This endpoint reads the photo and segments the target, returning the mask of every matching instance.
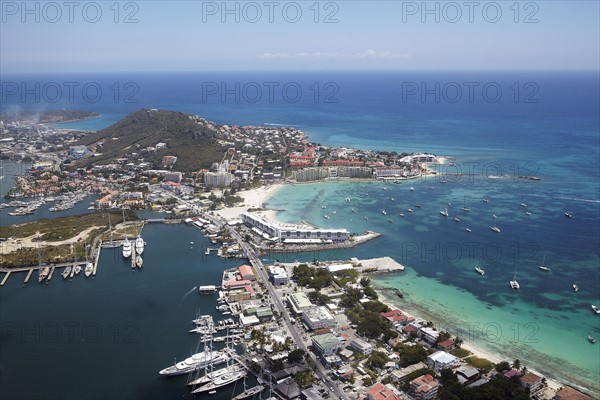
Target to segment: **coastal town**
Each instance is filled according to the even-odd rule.
[[[125,138],[57,128],[31,121],[0,121],[0,150],[2,159],[29,166],[13,175],[13,187],[2,204],[2,240],[0,264],[3,286],[13,272],[27,272],[26,284],[34,270],[40,271],[40,282],[48,282],[56,268],[69,269],[67,277],[73,278],[78,264],[95,276],[102,247],[119,247],[135,269],[144,247],[143,226],[154,223],[184,224],[199,229],[215,247],[206,249],[208,256],[213,249],[220,257],[240,259],[237,267],[225,270],[221,282],[199,282],[198,295],[213,302],[222,319],[207,315],[190,316],[198,342],[205,350],[182,361],[160,371],[160,375],[189,375],[187,384],[193,394],[214,393],[234,382],[244,382],[244,391],[237,399],[263,394],[275,399],[350,399],[373,400],[468,399],[527,399],[584,400],[593,398],[570,386],[552,381],[528,367],[527,360],[502,360],[477,348],[455,332],[448,332],[394,304],[404,296],[400,290],[375,286],[371,278],[377,274],[402,274],[404,266],[384,255],[376,258],[301,262],[265,261],[264,255],[292,252],[315,252],[357,246],[380,237],[378,231],[350,232],[344,228],[323,228],[306,223],[288,224],[277,221],[276,211],[268,207],[268,199],[283,185],[294,185],[306,182],[356,180],[380,180],[392,185],[425,178],[444,185],[445,179],[435,168],[448,160],[438,155],[388,152],[330,147],[310,142],[306,133],[290,127],[218,125],[197,116],[177,116],[201,130],[188,132],[197,140],[211,140],[215,158],[195,166],[189,154],[177,152],[178,145],[170,135],[147,144],[129,143],[108,157],[112,145]],[[43,206],[52,202],[51,212],[62,212],[85,202],[86,213],[95,215],[68,238],[51,232],[67,223],[60,218],[46,231],[35,221],[12,226],[10,218],[34,214]],[[175,118],[159,110],[139,110],[134,118]],[[134,211],[154,210],[156,217],[139,219]],[[59,245],[72,248],[52,254],[50,249]],[[246,385],[251,374],[257,385]],[[73,252],[74,244],[82,249]]]

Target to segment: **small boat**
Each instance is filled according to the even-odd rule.
[[[596,313],[594,314],[600,315],[600,308],[594,305],[591,305],[592,310]]]
[[[483,198],[483,202],[487,203],[490,201],[486,198]]]
[[[321,206],[322,209],[326,209],[327,207],[324,205]]]
[[[588,340],[591,344],[595,344],[596,343],[596,339],[592,336],[590,335],[592,334],[588,334],[587,338]]]
[[[450,201],[448,204],[449,207],[452,207],[452,203]]]
[[[191,243],[189,244],[194,245],[194,242],[192,241],[189,242]]]
[[[494,223],[493,225],[490,229],[495,232],[498,233],[502,232],[501,231],[497,226],[496,228],[495,221],[494,219]]]
[[[135,259],[135,263],[136,267],[140,268],[141,269],[143,265],[143,260],[141,256],[137,255]]]
[[[479,266],[477,266],[476,268],[475,266],[475,271],[482,275],[486,274],[485,273],[485,270]]]
[[[518,281],[515,280],[517,279],[514,279],[510,281],[510,285],[512,289],[520,289],[520,285],[519,285]]]
[[[415,206],[415,207],[420,208],[421,206],[421,204],[420,203],[416,203]]]
[[[72,268],[71,266],[67,266],[63,271],[61,275],[62,275],[63,279],[67,279],[69,276],[72,270]]]
[[[411,186],[409,189],[411,191],[415,191],[414,187]]]
[[[538,268],[543,271],[550,272],[550,268],[549,267],[545,265],[545,257],[544,255],[542,263],[540,264]]]
[[[573,215],[571,213],[567,212],[565,212],[564,215],[568,218],[573,218]]]
[[[266,388],[262,385],[258,385],[251,388],[247,389],[243,392],[233,398],[232,400],[241,400],[246,398],[251,397],[261,392]]]
[[[465,228],[465,231],[470,232],[471,232],[473,231],[469,228]]]
[[[336,210],[335,210],[331,213],[335,215],[336,214]]]
[[[457,217],[454,218],[455,222],[460,222],[460,219]]]
[[[84,271],[85,276],[88,277],[92,274],[93,270],[93,264],[91,262],[87,262]]]
[[[402,213],[399,214],[400,217],[404,217],[406,215]]]
[[[465,197],[463,207],[461,207],[461,210],[464,212],[469,212],[471,211],[470,208],[466,207],[466,195]]]
[[[356,213],[356,209],[354,208],[352,208],[352,212],[355,213]]]
[[[363,218],[366,220],[368,220],[368,217],[366,216]]]
[[[346,197],[345,200],[345,202],[350,202],[350,198],[348,197]]]
[[[390,198],[391,201],[395,201],[395,198],[393,197]]]
[[[579,288],[577,284],[573,284],[572,287],[575,292],[578,292],[579,290]]]
[[[412,212],[414,211],[410,208],[408,208],[407,210],[408,212]]]
[[[529,216],[533,215],[532,214],[531,212],[527,211],[524,213]]]
[[[388,219],[388,222],[391,223],[394,221],[392,219]]]
[[[327,215],[322,216],[326,219],[327,219],[331,218]]]
[[[76,265],[74,268],[74,271],[75,275],[79,274],[81,272],[82,268],[80,265]]]
[[[447,207],[445,210],[441,211],[440,212],[441,215],[447,217],[448,217],[448,212]]]
[[[387,214],[386,210],[381,210],[381,212],[383,215],[387,215]]]
[[[529,206],[525,203],[520,203],[520,206],[526,208]]]

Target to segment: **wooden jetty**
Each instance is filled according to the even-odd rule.
[[[34,270],[35,269],[30,269],[24,281],[24,284],[28,283],[29,280]]]
[[[8,271],[1,282],[0,281],[0,286],[3,286],[5,284],[9,277],[12,271]]]

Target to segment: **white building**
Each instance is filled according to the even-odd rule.
[[[281,286],[286,285],[289,283],[289,277],[287,272],[284,267],[278,266],[268,266],[270,277],[273,283],[273,285],[277,286]]]
[[[427,361],[428,366],[437,372],[441,371],[443,369],[447,369],[455,367],[459,365],[459,361],[457,357],[443,351],[438,351],[428,356]]]
[[[291,226],[281,225],[267,220],[255,214],[249,213],[243,213],[241,217],[245,225],[257,230],[264,236],[285,242],[291,239],[292,241],[297,243],[306,241],[308,243],[327,243],[345,241],[349,239],[349,232],[345,229],[316,229],[307,227]]]
[[[350,346],[357,351],[361,353],[367,355],[372,353],[373,347],[372,345],[359,338],[357,338],[350,341]]]
[[[226,187],[230,186],[234,178],[233,174],[226,172],[208,172],[204,174],[204,182],[206,187]]]
[[[324,328],[328,328],[336,326],[336,321],[332,314],[328,311],[326,307],[322,306],[318,306],[304,310],[302,316],[303,314],[303,319],[307,326],[312,330]]]

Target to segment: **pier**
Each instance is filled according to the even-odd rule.
[[[8,271],[4,277],[1,283],[0,282],[0,286],[3,286],[8,279],[11,273],[11,271]],[[30,272],[31,274],[31,271]]]
[[[25,281],[24,279],[24,284],[28,283],[29,280],[33,272],[33,269],[30,269],[26,276]]]
[[[46,281],[50,281],[52,277],[55,270],[56,266],[52,266],[49,274],[46,280]]]

